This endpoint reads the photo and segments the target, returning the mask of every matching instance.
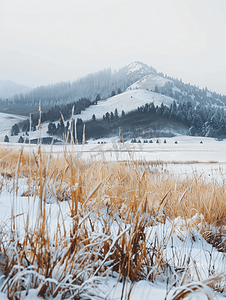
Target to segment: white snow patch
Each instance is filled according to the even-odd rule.
[[[12,114],[1,113],[0,111],[0,141],[2,141],[4,140],[4,136],[7,135],[10,137],[11,131],[12,126],[16,123],[18,123],[24,120],[28,119],[28,117]],[[20,137],[17,137],[17,141],[18,139]]]
[[[88,108],[84,111],[82,111],[80,115],[76,115],[75,117],[82,118],[82,121],[91,120],[94,113],[97,119],[102,118],[105,113],[110,112],[114,112],[116,107],[120,116],[123,109],[126,113],[148,103],[154,102],[155,105],[160,105],[163,103],[168,106],[175,100],[170,97],[150,91],[137,89],[139,90],[129,90],[125,92],[115,96],[107,99],[108,100],[99,101],[97,105],[93,105]]]
[[[142,78],[133,84],[129,87],[128,86],[127,91],[129,90],[138,89],[142,89],[146,90],[147,89],[154,92],[156,84],[159,88],[160,87],[164,86],[167,82],[173,82],[170,80],[157,75],[151,74],[152,75],[147,75]]]

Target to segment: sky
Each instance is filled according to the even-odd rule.
[[[226,0],[85,0],[0,0],[0,80],[11,80],[32,87],[49,84],[61,81],[72,81],[91,73],[107,68],[117,70],[134,61],[140,61],[154,67],[157,71],[182,80],[203,88],[207,87],[211,90],[226,95]]]

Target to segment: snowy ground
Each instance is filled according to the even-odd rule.
[[[179,176],[184,176],[191,175],[195,173],[205,176],[208,180],[213,178],[223,181],[226,173],[226,141],[218,141],[212,138],[195,137],[187,136],[176,136],[178,137],[168,138],[152,139],[153,143],[135,143],[125,142],[124,145],[122,143],[118,143],[118,137],[102,139],[97,141],[93,140],[83,146],[81,145],[68,145],[66,149],[75,153],[76,156],[86,159],[90,158],[104,160],[128,160],[132,159],[150,161],[154,161],[158,160],[168,163],[164,165],[164,169],[170,172],[174,172]],[[51,146],[42,145],[42,149],[48,153],[52,152],[55,155],[62,153],[65,148],[59,145],[54,145],[51,151]],[[22,147],[18,144],[8,143],[0,143],[2,146],[15,148]],[[33,150],[37,149],[37,145],[30,145],[31,149]],[[25,149],[29,150],[29,145],[24,145]],[[167,143],[163,143],[165,139]],[[159,143],[156,143],[157,139]]]
[[[135,110],[139,106],[145,105],[147,103],[154,102],[155,105],[160,105],[163,103],[168,106],[175,100],[171,98],[164,95],[145,90],[134,89],[136,90],[129,90],[123,93],[107,99],[108,100],[103,100],[99,101],[97,105],[91,106],[81,113],[78,117],[84,120],[90,120],[95,113],[96,118],[102,118],[106,112],[114,112],[116,107],[120,116],[123,109],[126,113],[132,110]]]
[[[182,261],[188,256],[192,259],[189,265],[189,271],[192,277],[197,279],[196,268],[198,265],[199,275],[202,281],[208,278],[209,266],[211,266],[220,273],[225,272],[226,268],[224,253],[219,252],[204,240],[198,232],[192,232],[196,237],[194,241],[190,233],[184,229],[185,223],[182,218],[178,217],[174,222],[168,221],[164,224],[157,225],[155,229],[149,227],[146,232],[146,236],[152,237],[156,233],[160,240],[165,239],[170,235],[173,226],[175,232],[168,241],[165,248],[164,253],[170,263],[171,260],[179,259],[176,263],[179,267],[183,267]],[[14,208],[14,212],[17,217],[17,227],[21,226],[20,232],[23,232],[23,226],[27,213],[29,212],[30,221],[29,226],[33,227],[32,222],[35,222],[39,205],[38,201],[32,201],[32,197],[29,198],[20,196],[27,188],[27,183],[25,178],[19,180],[19,188],[15,203],[15,198],[12,191],[12,185],[9,181],[7,186],[0,195],[0,224],[6,224],[10,221],[12,205]],[[135,300],[139,299],[146,300],[164,300],[168,288],[165,280],[160,276],[156,284],[146,280],[142,280],[136,283],[133,288],[130,299]],[[122,290],[122,283],[117,281],[117,274],[112,274],[108,277],[106,277],[99,282],[101,283],[93,287],[92,292],[96,292],[107,300],[115,300],[121,298]],[[51,204],[47,204],[46,212],[49,217],[49,226],[50,234],[53,235],[58,221],[60,210],[65,224],[70,227],[70,211],[68,202],[61,202],[59,206],[54,200]],[[40,299],[37,295],[39,290],[30,290],[26,297],[24,292],[22,299],[31,300],[36,300]],[[188,299],[193,300],[198,299],[202,300],[207,299],[203,292],[201,293],[196,293]],[[221,300],[225,299],[223,296],[214,294],[211,290],[207,290],[210,294],[211,299],[216,299]],[[176,289],[172,288],[167,298],[170,300]],[[0,300],[7,300],[6,294],[0,292]],[[197,215],[194,218],[186,222],[195,222]],[[130,283],[127,286],[126,295],[129,291]],[[176,250],[179,256],[175,258],[174,253]],[[118,232],[114,224],[113,232]],[[1,270],[0,272],[0,291],[1,287]],[[172,276],[170,284],[174,281]],[[60,300],[60,296],[55,299]]]
[[[159,76],[158,75],[150,74],[152,75],[147,75],[142,78],[130,86],[127,90],[134,89],[141,89],[145,90],[147,89],[150,91],[154,91],[156,86],[158,87],[162,87],[163,86],[168,82],[174,83],[170,80]]]
[[[99,142],[106,142],[106,144],[97,144],[98,141],[92,141],[88,144],[84,145],[67,146],[67,150],[73,152],[78,157],[86,159],[91,158],[105,160],[131,160],[131,159],[151,161],[160,160],[158,161],[169,162],[160,166],[162,169],[180,176],[184,177],[192,175],[204,176],[207,180],[213,180],[219,182],[224,182],[226,173],[226,141],[217,141],[211,138],[206,138],[182,136],[178,136],[173,138],[165,138],[158,139],[159,143],[156,143],[157,139],[153,139],[153,143],[131,144],[129,141],[124,144],[118,143],[118,138],[113,138],[103,139]],[[216,251],[197,234],[197,240],[192,245],[192,249],[191,253],[192,257],[199,265],[202,272],[203,281],[206,277],[208,261],[207,256],[211,253],[215,268],[218,268],[220,272],[226,270],[224,255]],[[145,299],[165,300],[167,288],[165,283],[160,280],[158,284],[154,284],[148,281],[140,281],[135,284],[131,296],[130,300]],[[104,281],[96,288],[100,295],[108,295],[108,299],[120,299],[122,291],[122,283],[117,282],[117,277],[113,277],[108,278]],[[5,187],[0,195],[0,225],[9,221],[12,206],[14,202],[14,197],[9,186]],[[36,214],[37,208],[28,203],[28,198],[19,196],[27,189],[26,179],[21,179],[15,212],[23,220],[27,212]],[[174,244],[179,250],[181,255],[186,255],[191,249],[191,240],[187,232],[182,233],[186,236],[187,242],[182,245],[181,240],[176,236],[174,236]],[[47,205],[51,211],[51,220],[53,229],[57,218],[59,208],[56,204],[52,203]],[[31,299],[38,300],[37,294],[38,290],[30,290],[29,294],[22,299],[30,300]],[[52,152],[55,156],[60,155],[64,151],[64,146],[53,146]],[[62,203],[60,208],[62,211],[66,220],[68,216],[68,207],[67,203]],[[187,299],[198,299],[202,300],[207,299],[204,293],[197,293]],[[21,145],[10,143],[1,143],[0,146],[18,149]],[[174,224],[180,232],[183,224],[183,220],[177,219]],[[224,296],[212,294],[211,299],[225,299]],[[171,254],[171,243],[169,242],[166,249],[169,258]],[[51,149],[50,146],[42,146],[43,151],[50,153]],[[168,223],[163,231],[171,231],[172,224]],[[0,300],[7,300],[6,294],[0,293]],[[171,299],[174,290],[172,289],[167,299]],[[37,151],[37,146],[31,145],[31,149]],[[29,146],[24,144],[25,150],[29,151]],[[193,267],[193,270],[191,265],[191,272],[195,272]]]
[[[3,141],[5,136],[5,135],[9,135],[7,136],[10,137],[11,131],[12,126],[16,123],[20,123],[19,122],[27,119],[27,117],[23,116],[1,113],[0,111],[0,141]],[[13,141],[16,142],[18,139],[20,137],[17,137],[17,140]]]

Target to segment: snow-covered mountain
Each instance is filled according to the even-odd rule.
[[[133,74],[137,73],[144,76],[145,75],[151,73],[155,74],[158,72],[152,66],[148,66],[148,65],[138,61],[135,61],[124,67],[124,69],[127,75],[133,73]]]
[[[201,89],[197,86],[186,84],[181,80],[169,77],[162,73],[158,73],[154,68],[143,63],[136,61],[113,73],[108,69],[87,76],[72,83],[69,82],[38,88],[29,93],[24,96],[14,96],[12,103],[18,104],[18,100],[30,107],[38,104],[40,99],[43,106],[47,105],[50,109],[42,119],[43,121],[52,122],[56,122],[56,128],[58,127],[62,112],[65,120],[71,117],[72,106],[74,106],[75,119],[81,119],[84,121],[99,119],[97,130],[103,134],[110,134],[113,127],[122,126],[115,123],[124,111],[125,114],[131,112],[127,118],[120,121],[124,126],[124,130],[128,126],[131,133],[136,126],[151,127],[148,122],[152,122],[152,128],[159,126],[160,122],[166,126],[171,122],[176,124],[177,128],[184,127],[191,131],[190,134],[217,137],[226,135],[226,97],[215,93],[206,89]],[[139,114],[139,112],[143,113],[147,112],[155,116],[146,121],[147,116]],[[78,105],[81,98],[88,101],[86,105],[82,102]],[[36,121],[38,121],[38,109],[37,107]],[[134,121],[139,118],[139,125]],[[105,133],[107,127],[110,131]],[[110,123],[105,123],[107,118]],[[157,123],[153,124],[154,118]]]

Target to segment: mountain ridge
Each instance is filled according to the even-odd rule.
[[[11,97],[17,94],[24,93],[25,93],[31,90],[32,88],[29,87],[21,84],[16,83],[10,80],[0,80],[0,98],[4,98],[3,99]]]

